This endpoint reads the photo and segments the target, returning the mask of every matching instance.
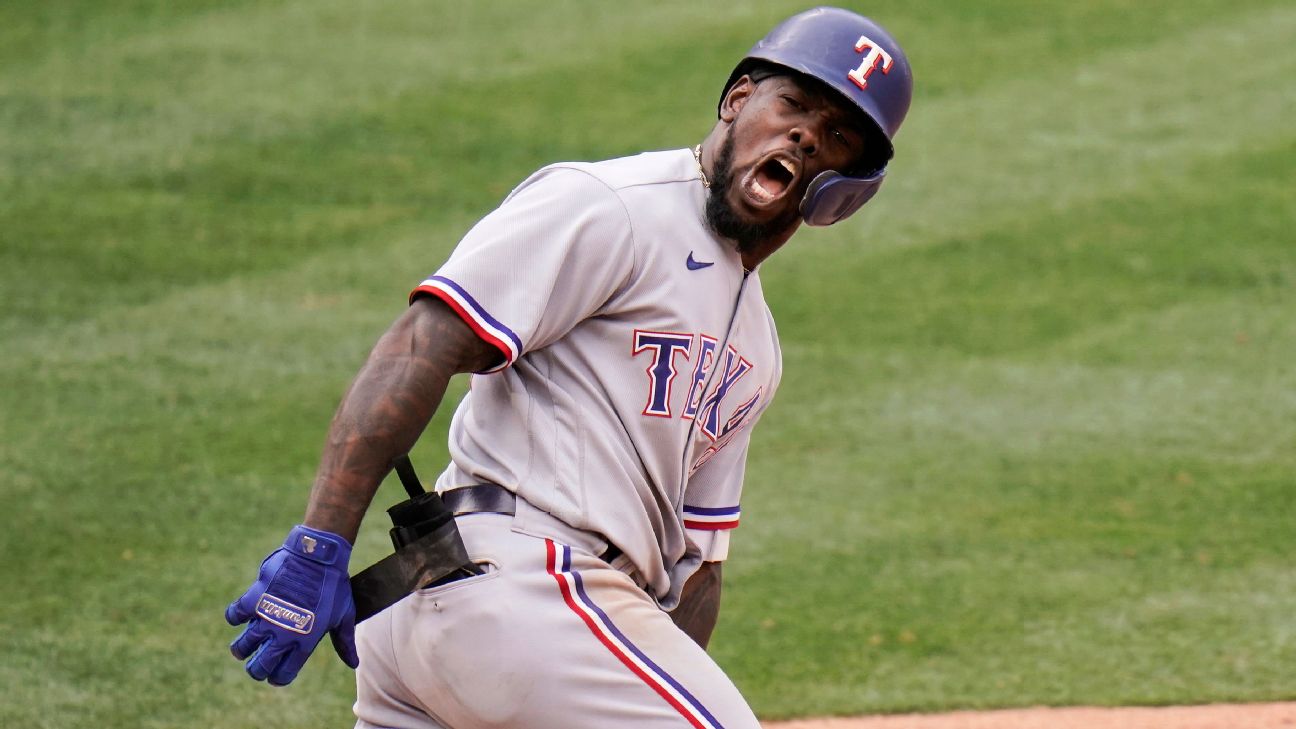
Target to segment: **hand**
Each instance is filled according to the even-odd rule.
[[[278,686],[286,685],[293,680],[326,631],[330,633],[333,645],[343,661],[354,670],[359,662],[354,640],[355,612],[347,570],[352,547],[345,539],[335,534],[299,525],[290,532],[282,547],[273,552],[262,562],[257,580],[246,593],[227,608],[225,616],[230,625],[249,624],[231,645],[231,653],[240,660],[250,657],[246,664],[247,673],[253,678]]]

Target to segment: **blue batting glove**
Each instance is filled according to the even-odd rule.
[[[230,644],[231,653],[238,659],[247,659],[246,670],[251,677],[278,686],[286,685],[294,679],[325,633],[329,631],[335,649],[345,663],[354,670],[359,662],[354,640],[355,612],[348,575],[348,564],[353,546],[339,535],[298,525],[289,534],[282,547],[273,552],[262,562],[257,580],[246,593],[227,608],[225,615],[231,626],[249,622],[239,637]]]

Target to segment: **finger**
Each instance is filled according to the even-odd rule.
[[[349,612],[344,618],[342,622],[329,633],[334,648],[340,657],[347,666],[353,669],[357,668],[359,664],[359,659],[355,643],[355,612]]]
[[[277,686],[285,686],[295,679],[303,666],[310,653],[303,650],[292,650],[268,676],[268,683]]]
[[[291,642],[280,644],[272,637],[262,647],[247,663],[245,667],[248,674],[257,681],[264,680],[277,669],[283,659],[294,646]]]
[[[254,587],[230,604],[225,611],[225,618],[230,625],[238,625],[248,621],[254,613],[256,604],[262,593]]]
[[[236,658],[242,660],[256,652],[263,642],[270,638],[268,631],[259,623],[248,626],[230,645],[231,654]]]

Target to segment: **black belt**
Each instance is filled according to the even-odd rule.
[[[442,500],[456,516],[478,513],[492,513],[508,515],[514,515],[516,510],[516,495],[504,487],[494,484],[478,484],[469,486],[455,488],[441,493]]]
[[[502,486],[488,483],[455,488],[441,493],[442,499],[456,517],[466,514],[489,513],[508,515],[514,515],[516,511],[516,495]],[[608,564],[623,554],[621,550],[609,542],[609,547],[598,557]]]

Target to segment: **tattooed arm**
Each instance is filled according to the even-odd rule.
[[[686,583],[683,589],[679,605],[669,614],[677,626],[705,650],[717,622],[721,590],[721,562],[704,562]]]
[[[354,543],[361,520],[382,480],[390,470],[393,457],[409,452],[436,410],[453,374],[477,371],[499,361],[502,353],[476,336],[465,322],[437,298],[418,298],[379,340],[348,390],[333,418],[303,523],[308,526],[335,533]]]

